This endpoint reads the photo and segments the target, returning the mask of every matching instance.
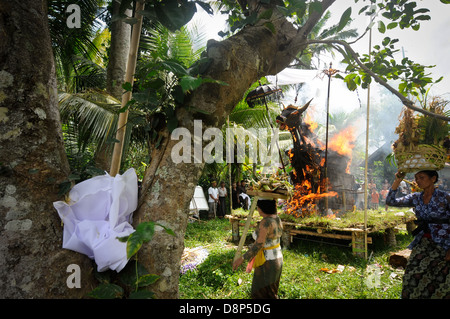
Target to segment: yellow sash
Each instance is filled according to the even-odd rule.
[[[257,254],[254,259],[253,264],[253,268],[256,268],[264,264],[266,260],[264,254],[264,250],[269,250],[274,249],[280,247],[280,243],[277,244],[273,246],[261,249]]]

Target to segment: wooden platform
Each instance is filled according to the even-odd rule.
[[[343,228],[326,226],[328,227],[305,225],[298,223],[287,222],[283,221],[283,232],[282,243],[283,247],[288,247],[292,241],[294,236],[299,235],[322,238],[345,240],[351,241],[352,250],[355,255],[360,257],[364,257],[365,251],[365,236],[367,236],[367,244],[372,244],[372,237],[368,237],[374,231],[371,229],[364,230],[363,227],[359,228]],[[226,215],[225,217],[229,219],[232,226],[232,235],[233,241],[240,241],[242,239],[239,234],[239,230],[243,223],[247,221],[247,218],[238,216]],[[407,229],[411,229],[408,224],[413,222],[414,218],[410,220],[400,221],[398,225],[385,228],[386,241],[389,246],[397,245],[395,237],[396,227],[403,223],[407,223]],[[377,230],[378,233],[381,230]]]

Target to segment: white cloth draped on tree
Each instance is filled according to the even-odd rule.
[[[127,236],[133,232],[132,221],[132,213],[137,209],[138,193],[137,177],[134,169],[129,169],[124,174],[113,177],[108,174],[91,178],[74,186],[70,192],[68,201],[59,201],[53,203],[64,225],[63,240],[63,248],[72,250],[86,255],[95,261],[99,272],[109,269],[119,272],[124,268],[128,261],[126,250],[126,244],[119,241],[117,237]]]

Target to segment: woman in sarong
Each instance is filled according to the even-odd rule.
[[[450,298],[450,194],[446,191],[438,190],[435,186],[439,177],[437,171],[419,171],[415,176],[416,183],[423,191],[419,193],[414,193],[395,199],[399,185],[406,174],[398,172],[386,199],[386,204],[390,206],[414,207],[418,226],[413,232],[415,238],[409,246],[412,250],[405,271],[403,279],[402,298],[407,299]]]
[[[235,271],[244,261],[249,261],[247,268],[248,273],[253,267],[254,273],[252,282],[251,295],[251,299],[278,299],[278,291],[283,262],[283,258],[280,245],[280,241],[282,234],[282,224],[280,219],[277,215],[276,204],[275,200],[258,200],[257,205],[257,209],[262,219],[259,223],[253,236],[255,239],[255,243],[249,246],[249,250],[232,264]]]

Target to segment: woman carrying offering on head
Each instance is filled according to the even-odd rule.
[[[278,299],[278,290],[281,274],[283,262],[283,258],[280,245],[280,241],[282,234],[282,225],[281,220],[277,215],[276,200],[258,200],[257,205],[257,209],[262,219],[259,223],[253,235],[255,239],[255,243],[249,246],[248,250],[245,254],[234,261],[233,266],[234,271],[242,264],[244,260],[249,261],[246,272],[250,272],[253,267],[254,273],[252,284],[251,295],[252,299]]]
[[[386,204],[390,206],[405,207],[414,207],[418,226],[412,233],[415,237],[409,247],[412,251],[408,261],[403,279],[402,298],[409,299],[444,298],[450,298],[450,194],[435,187],[439,177],[437,172],[432,170],[424,170],[415,174],[415,180],[419,188],[423,191],[396,198],[398,188],[406,173],[398,172],[386,198]]]

